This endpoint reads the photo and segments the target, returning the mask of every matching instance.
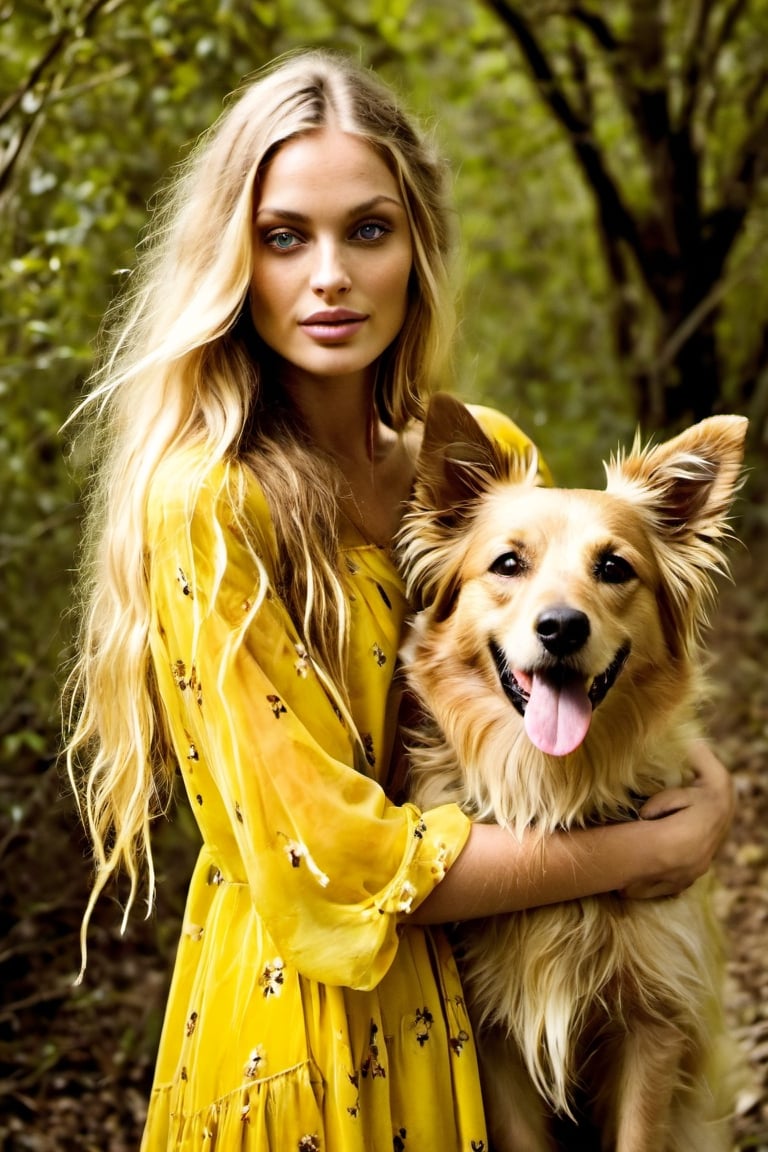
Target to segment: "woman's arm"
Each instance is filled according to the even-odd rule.
[[[627,897],[642,898],[674,895],[684,890],[706,871],[727,831],[734,810],[730,776],[703,741],[691,747],[691,761],[696,771],[695,781],[688,787],[665,790],[650,799],[641,812],[642,820],[543,836],[528,833],[520,840],[498,825],[475,824],[464,848],[438,887],[409,918],[423,924],[469,919],[514,911],[617,890]]]

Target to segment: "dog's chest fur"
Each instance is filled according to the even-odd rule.
[[[695,731],[701,657],[698,645],[726,530],[726,516],[738,478],[745,422],[733,416],[707,422],[663,446],[633,452],[611,464],[607,492],[566,492],[538,487],[535,458],[508,452],[488,439],[460,405],[441,397],[428,418],[412,508],[402,532],[403,569],[418,611],[403,656],[408,680],[424,714],[412,748],[411,797],[425,810],[453,800],[477,820],[498,822],[516,836],[562,832],[597,823],[635,819],[645,797],[689,778],[685,752]],[[718,993],[720,939],[703,880],[672,901],[631,901],[612,894],[497,917],[461,928],[461,948],[468,995],[477,1024],[512,1037],[536,1089],[553,1110],[567,1113],[587,1060],[594,1085],[612,1083],[626,1038],[640,1031],[686,1037],[675,1081],[683,1087],[705,1077],[705,1054],[721,1026]],[[711,1114],[706,1086],[689,1113]],[[613,1115],[619,1116],[622,1087],[614,1084]],[[705,1139],[691,1119],[694,1142]]]

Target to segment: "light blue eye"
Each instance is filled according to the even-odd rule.
[[[298,241],[296,237],[291,233],[286,231],[280,231],[271,234],[267,240],[268,244],[280,250],[287,250],[293,247]]]
[[[359,238],[365,241],[373,241],[381,239],[385,235],[388,230],[381,224],[372,221],[360,225],[356,232]]]

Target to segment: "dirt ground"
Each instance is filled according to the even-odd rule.
[[[733,565],[734,583],[724,588],[712,638],[715,660],[712,670],[713,692],[709,728],[719,755],[733,772],[737,803],[734,826],[716,864],[721,885],[720,910],[727,929],[728,963],[727,1007],[730,1025],[746,1056],[749,1077],[738,1102],[736,1122],[737,1147],[743,1152],[768,1152],[768,681],[766,653],[768,645],[768,546],[764,524],[746,554],[737,555]]]
[[[77,928],[85,897],[88,874],[84,846],[59,776],[51,760],[20,765],[13,778],[0,776],[0,813],[11,815],[0,829],[0,989],[0,1152],[132,1152],[137,1149],[186,883],[196,849],[185,811],[159,831],[157,851],[160,884],[157,913],[147,921],[136,911],[126,936],[120,939],[117,900],[103,900],[90,933],[90,958],[86,981],[75,989],[72,984],[78,961]],[[732,832],[718,859],[719,907],[728,936],[727,1010],[730,1026],[744,1054],[748,1075],[737,1104],[734,1148],[742,1152],[768,1152],[768,687],[765,655],[768,644],[768,532],[759,518],[751,527],[751,549],[734,553],[734,583],[722,587],[720,606],[711,634],[713,695],[705,717],[719,754],[733,772],[738,808]]]

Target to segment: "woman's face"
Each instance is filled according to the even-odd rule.
[[[250,301],[252,320],[261,339],[282,358],[291,379],[350,380],[367,381],[371,366],[398,334],[406,314],[412,252],[410,229],[397,181],[379,155],[361,138],[336,130],[319,130],[289,141],[276,154],[263,172],[255,217],[255,231]]]

